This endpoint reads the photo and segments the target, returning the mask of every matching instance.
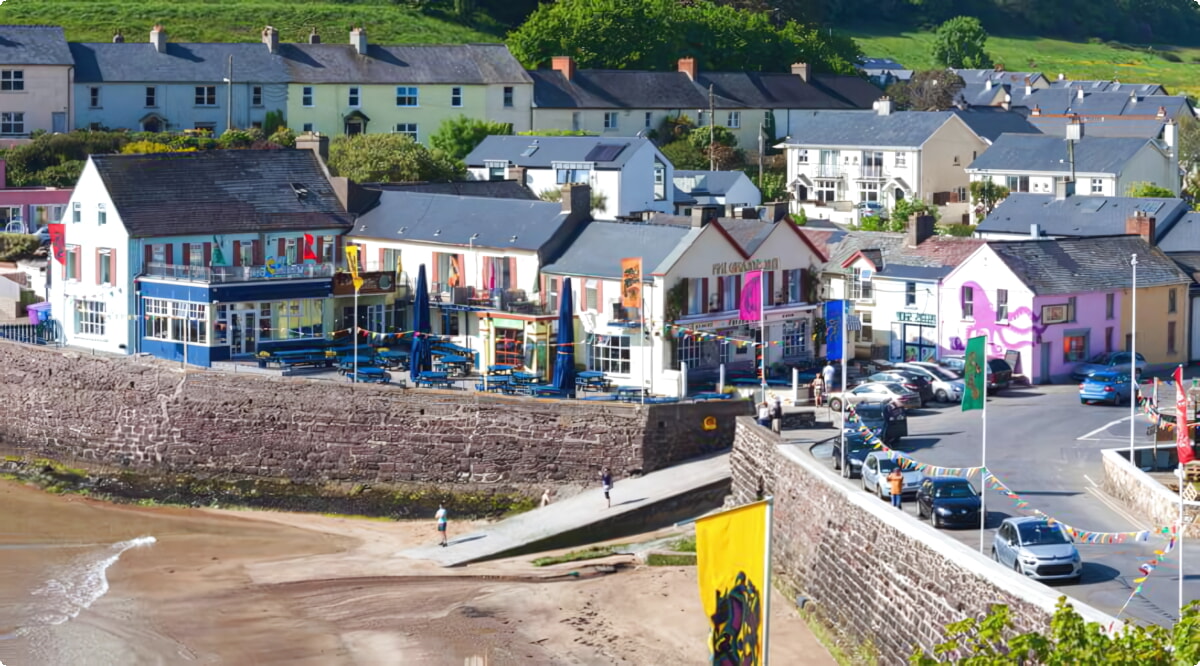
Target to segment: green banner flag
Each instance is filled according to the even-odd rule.
[[[966,347],[963,375],[965,384],[965,389],[962,402],[962,411],[983,409],[986,398],[986,336],[977,336],[969,339]]]

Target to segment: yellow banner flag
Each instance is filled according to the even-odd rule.
[[[765,500],[696,520],[696,545],[699,587],[704,609],[710,620],[709,646],[713,664],[757,666],[765,663],[766,618],[769,572],[767,568],[769,505]]]
[[[353,285],[356,291],[360,289],[364,281],[359,274],[359,265],[358,246],[353,244],[347,244],[345,247],[347,262],[352,278]]]

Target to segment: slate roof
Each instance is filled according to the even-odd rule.
[[[413,182],[370,184],[366,187],[383,191],[395,191],[414,192],[500,199],[540,200],[538,196],[522,183],[514,180],[504,180],[500,181],[461,181],[439,182]]]
[[[1088,196],[1073,196],[1058,200],[1051,194],[1012,193],[975,227],[978,233],[991,233],[1029,235],[1031,222],[1039,224],[1043,235],[1054,237],[1104,236],[1124,233],[1126,220],[1138,210],[1156,218],[1156,234],[1160,239],[1189,208],[1186,202],[1177,198],[1143,198]]]
[[[1188,211],[1183,215],[1163,233],[1158,234],[1157,245],[1167,253],[1187,252],[1200,252],[1200,212]]]
[[[92,160],[130,237],[140,237],[314,229],[349,228],[351,220],[335,194],[316,155],[310,150],[234,150],[136,155],[92,155]],[[301,196],[293,187],[293,183],[307,190]]]
[[[740,171],[707,171],[683,170],[675,169],[673,173],[673,180],[676,194],[693,195],[706,194],[716,196],[724,196],[745,174]]]
[[[470,167],[483,167],[486,161],[499,161],[506,160],[512,165],[530,168],[551,168],[553,162],[586,162],[595,161],[597,169],[620,169],[640,148],[653,143],[648,139],[637,137],[591,137],[497,136],[486,137],[463,161]],[[600,161],[587,159],[592,150],[600,146],[618,146],[623,147],[613,159]],[[536,146],[536,150],[527,155],[522,154]]]
[[[873,83],[859,76],[823,74],[814,74],[809,78],[812,84],[846,101],[854,108],[871,109],[874,102],[883,95],[883,91]]]
[[[2,25],[0,29],[0,64],[9,65],[73,65],[73,60],[61,27],[57,26],[22,25]]]
[[[904,111],[881,115],[874,111],[808,111],[797,114],[792,133],[783,143],[790,146],[808,147],[813,146],[847,147],[918,148],[954,116],[953,112],[926,112]]]
[[[559,203],[513,199],[499,199],[399,191],[383,191],[377,206],[359,217],[354,223],[350,237],[403,241],[414,241],[466,247],[472,245],[477,247],[539,251],[555,236],[568,220]],[[480,235],[472,243],[469,239],[474,234]]]
[[[298,83],[419,84],[478,84],[531,83],[531,78],[503,44],[404,45],[386,46],[369,44],[366,57],[360,56],[351,44],[313,44],[281,43],[279,49],[291,81]]]
[[[1027,96],[1022,88],[1012,91],[1012,106],[1027,108],[1031,114],[1035,108],[1043,115],[1074,114],[1082,116],[1128,116],[1155,117],[1160,107],[1164,109],[1165,115],[1176,119],[1180,114],[1191,110],[1186,97],[1162,95],[1135,95],[1129,91],[1119,92],[1090,92],[1085,89],[1083,99],[1078,99],[1078,88],[1066,88],[1034,89]]]
[[[550,274],[591,277],[616,280],[621,277],[620,262],[623,257],[642,256],[644,276],[664,271],[670,258],[676,255],[680,248],[690,243],[703,229],[690,226],[637,222],[592,221],[584,224],[563,252],[550,263],[542,267],[542,272]]]
[[[187,83],[191,82],[220,84],[229,74],[229,56],[233,57],[234,82],[287,83],[288,74],[282,58],[269,53],[265,44],[245,43],[167,43],[165,53],[159,53],[151,43],[73,43],[69,46],[75,65],[75,83],[138,82]]]
[[[870,108],[874,100],[882,96],[882,91],[859,77],[845,77],[861,82],[873,91],[864,106],[860,100],[856,103],[844,97],[842,93],[860,95],[860,91],[835,77],[816,75],[811,76],[812,82],[805,82],[800,76],[784,73],[746,72],[699,72],[695,83],[703,93],[712,83],[714,93],[728,105],[745,108],[816,109],[837,109]],[[706,101],[700,108],[707,108]]]
[[[1150,245],[1140,236],[1113,236],[1063,239],[988,242],[989,246],[1020,280],[1037,295],[1084,293],[1125,288],[1129,287],[1129,257],[1136,252],[1138,259],[1138,286],[1156,286],[1191,282],[1190,277],[1160,249]]]
[[[1036,72],[1014,72],[1003,70],[985,69],[952,68],[952,70],[962,78],[967,85],[982,84],[990,80],[995,84],[1008,84],[1014,86],[1023,86],[1027,77],[1032,84],[1037,85],[1040,81],[1045,82],[1044,74]]]
[[[937,279],[946,275],[985,242],[981,239],[940,236],[930,237],[915,247],[908,247],[906,234],[889,232],[838,231],[803,227],[801,231],[816,246],[823,249],[829,257],[826,267],[835,271],[857,254],[877,251],[881,261],[871,260],[876,264],[880,276],[901,279]]]
[[[993,142],[1005,133],[1023,134],[1036,134],[1040,133],[1039,129],[1033,125],[1022,114],[993,107],[951,111],[961,119],[979,136],[989,142]]]
[[[1086,92],[1114,92],[1118,91],[1127,94],[1132,91],[1140,95],[1167,95],[1166,89],[1161,84],[1142,84],[1124,83],[1116,81],[1057,79],[1049,79],[1050,88],[1072,88],[1083,87]]]
[[[1168,255],[1181,269],[1190,274],[1195,274],[1200,273],[1200,252],[1185,252],[1179,253],[1173,252]]]
[[[997,139],[966,168],[970,171],[1069,173],[1071,169],[1068,154],[1068,146],[1063,138],[1040,134],[1004,134]],[[1074,151],[1076,173],[1121,174],[1126,164],[1150,142],[1142,138],[1116,137],[1090,137],[1085,134],[1082,140],[1076,143]]]
[[[891,58],[861,57],[856,66],[861,69],[898,70],[902,70],[906,69],[904,65]]]
[[[1161,136],[1166,120],[1124,116],[1108,116],[1104,117],[1082,117],[1085,136],[1108,137],[1123,137],[1147,139],[1156,139]],[[1069,117],[1061,115],[1055,116],[1028,116],[1028,122],[1044,134],[1065,138]]]

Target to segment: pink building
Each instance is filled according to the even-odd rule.
[[[6,163],[0,159],[0,231],[12,233],[34,233],[38,228],[62,219],[73,191],[71,188],[31,187],[6,187]]]

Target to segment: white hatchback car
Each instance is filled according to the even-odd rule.
[[[886,477],[899,465],[882,451],[871,451],[865,458],[861,468],[861,474],[862,486],[865,491],[874,493],[881,499],[889,499],[891,495],[890,485]],[[902,495],[915,495],[923,477],[923,473],[915,470],[902,470],[902,474],[904,478]]]

